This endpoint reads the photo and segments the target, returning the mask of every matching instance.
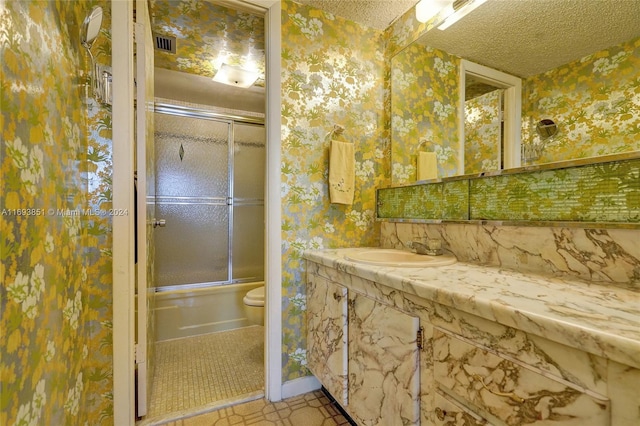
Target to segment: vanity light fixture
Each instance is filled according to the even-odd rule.
[[[239,67],[226,64],[222,64],[220,68],[213,78],[214,81],[225,84],[243,88],[247,88],[253,85],[259,76],[259,72],[250,71]]]
[[[444,30],[452,25],[474,10],[488,0],[455,0],[450,7],[450,11],[444,16],[447,16],[443,23],[438,26],[438,30]]]
[[[435,16],[444,9],[452,6],[454,0],[422,0],[416,4],[416,18],[419,22],[424,23],[428,21]]]

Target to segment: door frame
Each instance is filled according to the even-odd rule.
[[[135,204],[133,186],[135,125],[134,127],[134,94],[133,3],[128,1],[112,1],[111,5],[112,15],[112,51],[118,53],[112,55],[112,122],[113,208],[128,211],[130,215],[112,216],[113,261],[113,390],[114,424],[128,425],[135,423],[135,330],[135,306],[134,217],[133,213]]]
[[[112,56],[113,94],[113,209],[125,209],[131,213],[127,216],[113,216],[113,391],[114,425],[133,425],[135,421],[135,384],[134,343],[135,301],[134,227],[133,220],[134,202],[133,182],[134,160],[134,94],[133,3],[129,1],[112,1],[112,51],[119,53]],[[281,33],[281,1],[265,0],[232,0],[239,5],[253,4],[265,13],[266,64],[266,114],[265,121],[267,144],[265,207],[266,234],[265,239],[266,315],[265,324],[265,397],[271,401],[279,401],[282,397],[282,373],[281,356],[282,348],[281,245],[280,149],[281,145],[280,125],[281,85],[280,81]]]

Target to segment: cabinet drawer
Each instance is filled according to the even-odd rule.
[[[435,394],[435,409],[433,421],[436,426],[456,426],[460,425],[469,426],[490,426],[490,424],[487,420],[472,412],[456,402],[450,399],[438,390]]]
[[[610,405],[607,399],[562,380],[553,378],[532,367],[508,359],[484,347],[478,346],[467,340],[436,328],[434,332],[434,376],[438,386],[460,399],[477,408],[480,413],[489,413],[489,417],[498,419],[509,425],[546,425],[605,426],[610,425]]]

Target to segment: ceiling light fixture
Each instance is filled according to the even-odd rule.
[[[444,30],[452,25],[474,10],[488,0],[455,0],[451,6],[451,12],[446,15],[447,17],[442,24],[441,23],[438,27],[439,30]]]
[[[419,22],[424,23],[428,21],[435,16],[444,9],[452,5],[454,0],[422,0],[416,4],[416,18]]]
[[[239,67],[226,64],[222,64],[220,68],[213,78],[213,81],[242,88],[247,88],[251,86],[255,83],[259,76],[259,72],[250,71]]]

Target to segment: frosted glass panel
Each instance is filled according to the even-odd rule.
[[[156,162],[157,183],[156,194],[160,196],[171,196],[226,197],[229,185],[228,146],[229,129],[230,123],[187,117],[156,113],[155,126]]]
[[[245,124],[236,124],[234,128],[234,198],[257,199],[264,199],[265,163],[265,131],[264,126],[251,125]]]
[[[224,205],[181,204],[167,204],[157,203],[156,210],[158,217],[166,219],[166,228],[156,228],[155,238],[156,242],[156,282],[159,287],[186,284],[217,281],[226,281],[228,277],[228,245],[229,241],[228,224],[228,206]]]
[[[166,220],[166,227],[156,229],[156,282],[158,287],[208,283],[225,283],[231,280],[264,280],[264,196],[266,140],[264,126],[206,119],[195,110],[192,117],[157,112],[155,137],[156,153],[156,218]],[[235,138],[232,146],[227,140],[231,134]],[[231,212],[233,212],[233,229],[230,230]],[[227,205],[229,197],[233,197],[233,204]],[[233,175],[231,175],[230,161],[233,161]],[[233,157],[229,151],[231,145],[234,149]]]
[[[264,205],[253,205],[251,206],[238,206],[234,207],[234,226],[232,263],[233,279],[253,279],[262,280],[264,276]]]

